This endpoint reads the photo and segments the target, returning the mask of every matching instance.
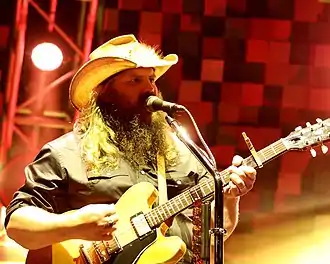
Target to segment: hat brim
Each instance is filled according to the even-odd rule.
[[[91,60],[85,63],[76,73],[72,79],[69,90],[69,98],[73,106],[79,111],[85,107],[90,101],[93,90],[101,83],[108,78],[120,72],[128,69],[132,69],[142,67],[151,67],[155,69],[155,75],[156,79],[162,76],[170,67],[178,62],[178,58],[176,54],[170,54],[159,60],[157,65],[144,66],[140,66],[133,62],[129,60],[124,59],[115,57],[104,57]]]

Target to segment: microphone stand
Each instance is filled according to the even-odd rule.
[[[224,206],[223,191],[223,182],[220,174],[210,160],[190,138],[180,125],[175,119],[168,115],[166,115],[165,118],[167,122],[176,133],[177,137],[181,140],[197,159],[214,178],[214,199],[215,203],[214,210],[214,227],[209,230],[209,235],[214,234],[214,264],[224,264],[224,235],[226,234],[226,230],[224,228],[224,215],[223,210]]]
[[[201,246],[200,257],[203,263],[204,264],[209,264],[210,262],[210,226],[211,214],[210,216],[211,210],[211,203],[208,201],[206,201],[202,203],[201,208]]]

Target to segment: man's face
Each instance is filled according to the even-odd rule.
[[[164,115],[161,111],[152,113],[147,110],[145,106],[145,101],[149,95],[154,95],[158,96],[159,92],[154,82],[155,78],[153,68],[140,68],[138,69],[133,69],[122,72],[112,78],[105,84],[98,87],[97,94],[97,103],[107,124],[115,132],[115,139],[117,146],[122,153],[124,158],[128,161],[136,168],[150,164],[156,164],[156,159],[157,153],[165,154],[172,147],[171,143],[168,139],[168,126],[165,120]]]
[[[134,117],[138,116],[141,121],[145,123],[150,123],[151,119],[151,113],[145,108],[145,101],[148,96],[153,95],[158,95],[158,90],[154,82],[155,81],[154,68],[138,68],[136,69],[131,69],[121,72],[97,91],[98,95],[98,102],[101,108],[102,108],[112,115],[118,116],[121,120],[130,120]]]

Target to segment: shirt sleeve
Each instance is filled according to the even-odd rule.
[[[66,204],[67,176],[64,169],[61,164],[61,158],[58,152],[47,143],[40,151],[33,162],[26,166],[25,171],[25,184],[17,190],[7,208],[5,223],[7,225],[10,217],[13,212],[19,208],[25,206],[35,206],[43,209],[49,212],[58,213],[65,211]]]

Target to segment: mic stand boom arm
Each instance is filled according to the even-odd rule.
[[[214,227],[210,230],[210,234],[214,234],[214,264],[224,264],[224,236],[226,232],[224,228],[224,213],[223,186],[223,182],[220,174],[212,163],[209,159],[200,149],[189,137],[176,120],[168,115],[167,114],[165,118],[167,122],[176,133],[177,137],[181,140],[192,153],[201,163],[214,179],[214,200],[215,204],[214,209]]]

